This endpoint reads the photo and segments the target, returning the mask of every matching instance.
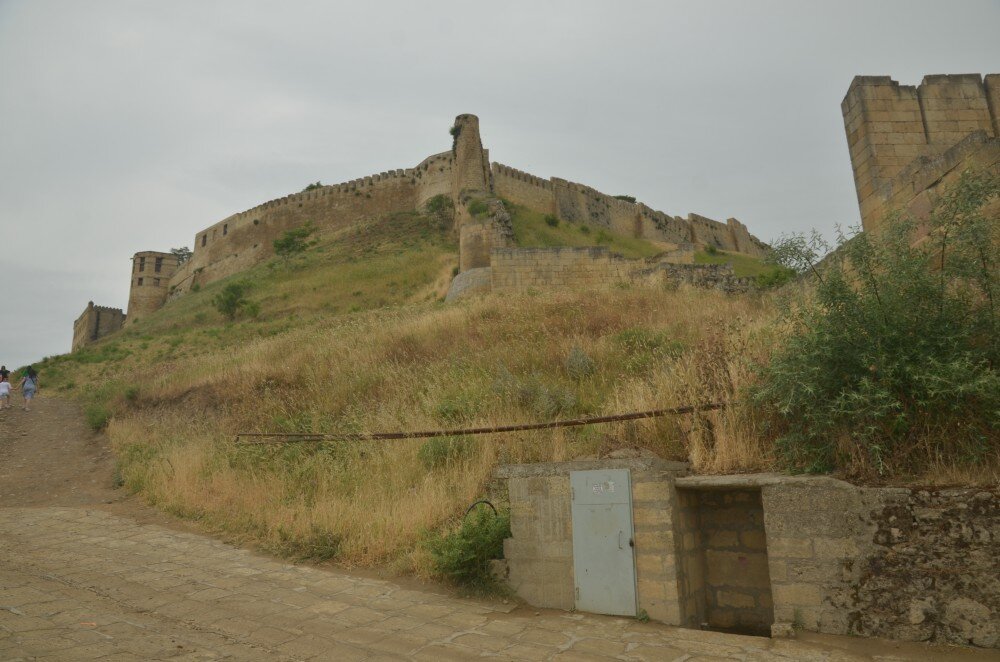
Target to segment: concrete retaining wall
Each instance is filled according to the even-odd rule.
[[[794,629],[1000,648],[1000,496],[996,490],[930,490],[858,487],[827,477],[792,477],[773,474],[730,476],[688,476],[685,465],[652,459],[636,459],[511,466],[500,470],[509,487],[513,536],[504,545],[513,589],[532,605],[570,609],[573,605],[573,569],[569,472],[600,468],[628,468],[632,471],[638,604],[651,618],[675,625],[758,631],[773,625],[776,632]]]

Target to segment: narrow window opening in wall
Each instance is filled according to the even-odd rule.
[[[223,234],[224,236],[228,234],[228,224],[224,224],[223,229]]]
[[[154,286],[160,286],[160,278],[155,278],[154,281]]]
[[[137,279],[137,283],[135,283],[139,286],[142,286],[144,282],[144,279],[141,277]]]
[[[203,235],[201,239],[201,245],[202,247],[206,246],[207,240],[207,234],[205,235]]]
[[[160,273],[162,268],[163,259],[162,257],[158,257],[156,258],[155,259],[154,266],[154,270],[156,273]]]
[[[141,257],[140,259],[139,257],[139,265],[138,270],[139,272],[143,272],[145,268],[145,257]]]
[[[680,596],[683,623],[688,627],[700,628],[706,625],[709,629],[742,634],[769,636],[774,617],[761,494],[759,489],[734,488],[730,489],[677,489],[680,512],[680,533],[684,543],[678,559],[678,571],[683,580],[684,594]]]

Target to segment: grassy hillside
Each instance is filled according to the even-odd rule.
[[[80,398],[94,427],[108,426],[123,485],[162,508],[286,555],[336,559],[349,565],[390,565],[401,571],[429,572],[431,566],[421,541],[456,522],[467,505],[482,496],[498,464],[593,457],[620,447],[646,447],[664,458],[689,460],[700,473],[780,470],[797,446],[782,446],[776,430],[802,432],[798,419],[778,424],[784,395],[775,396],[769,413],[750,397],[775,356],[811,328],[794,309],[837,314],[856,305],[813,307],[814,292],[804,285],[783,318],[773,294],[729,296],[716,291],[634,285],[605,293],[577,292],[491,296],[446,305],[441,302],[456,263],[456,250],[445,224],[422,214],[401,214],[325,237],[304,256],[288,264],[276,260],[178,299],[125,331],[74,354],[47,359],[39,365],[45,387]],[[353,433],[504,424],[718,401],[732,402],[729,408],[711,413],[621,424],[454,439],[246,446],[234,444],[235,433],[261,431]],[[955,436],[950,428],[916,429],[900,452],[905,461],[910,449],[927,450],[916,465],[922,484],[996,482],[996,448],[968,458],[940,453]],[[513,207],[515,230],[522,245],[593,245],[578,224],[548,224],[544,217]],[[213,298],[233,281],[250,282],[249,298],[260,307],[256,316],[227,321],[213,306]],[[849,420],[840,436],[822,440],[844,468],[871,469],[873,457],[853,450]],[[816,373],[805,353],[799,363],[780,375],[792,393]],[[651,243],[607,235],[611,249],[635,257],[653,252]],[[703,255],[699,261],[733,261],[738,274],[753,275],[754,263],[739,255]],[[835,367],[857,338],[831,349],[817,340]],[[872,383],[866,357],[860,385]]]
[[[546,221],[547,215],[531,210],[519,205],[506,203],[511,215],[516,245],[526,247],[554,247],[559,246],[580,247],[600,245],[606,246],[612,251],[629,258],[639,258],[650,257],[664,250],[648,241],[612,232],[594,224],[559,221],[553,217]]]
[[[446,232],[421,215],[402,215],[325,238],[299,262],[286,266],[274,260],[237,277],[252,284],[248,298],[259,303],[259,316],[228,321],[213,308],[212,299],[228,282],[223,280],[177,300],[122,333],[73,354],[50,358],[39,365],[47,387],[83,399],[93,426],[107,425],[124,485],[164,509],[292,556],[336,557],[347,564],[395,564],[400,569],[427,570],[419,541],[449,522],[482,493],[498,463],[559,460],[603,452],[622,445],[649,447],[665,457],[690,458],[704,471],[768,468],[771,454],[756,439],[750,417],[740,408],[706,417],[457,440],[308,444],[279,447],[235,446],[233,434],[243,431],[363,432],[516,422],[731,398],[771,343],[773,309],[766,299],[728,297],[719,293],[634,287],[596,298],[592,293],[490,297],[447,307],[439,300],[452,274],[456,252]]]
[[[754,277],[772,273],[777,269],[774,265],[770,265],[757,258],[739,253],[717,250],[714,254],[703,251],[696,251],[694,258],[695,264],[732,264],[735,276],[742,277]]]

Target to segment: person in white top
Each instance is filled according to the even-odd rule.
[[[10,399],[11,384],[4,378],[0,383],[0,409],[8,408],[11,406]]]

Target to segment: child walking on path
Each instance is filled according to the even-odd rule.
[[[0,409],[10,408],[11,405],[10,398],[11,385],[5,376],[0,376]]]
[[[25,370],[24,374],[19,384],[24,400],[24,404],[23,409],[26,411],[30,410],[29,406],[36,392],[40,387],[37,373],[32,366],[28,366]]]

